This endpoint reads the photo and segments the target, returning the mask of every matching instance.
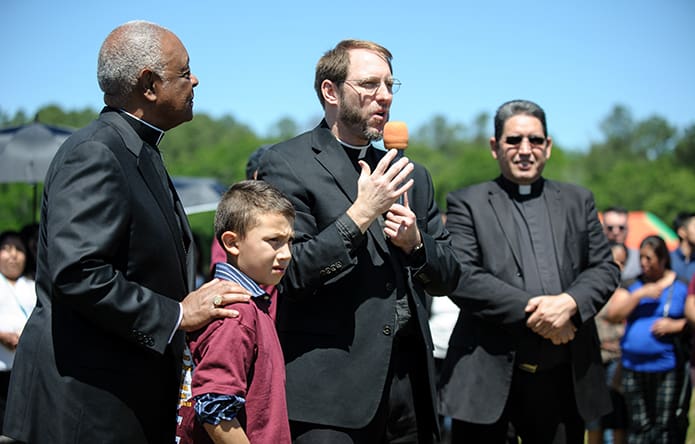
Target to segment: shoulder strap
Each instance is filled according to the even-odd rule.
[[[674,281],[669,287],[667,298],[663,309],[663,317],[668,317],[668,312],[669,312],[672,300],[674,287]]]

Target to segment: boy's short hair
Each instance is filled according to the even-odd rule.
[[[221,238],[222,234],[227,231],[235,232],[240,238],[244,238],[251,229],[258,224],[258,219],[268,213],[284,215],[293,225],[295,217],[295,209],[287,197],[279,190],[265,181],[257,180],[245,180],[234,184],[223,195],[218,205],[214,221],[215,236],[219,243],[223,245]]]

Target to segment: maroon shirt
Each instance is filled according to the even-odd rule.
[[[236,416],[252,444],[276,444],[291,443],[285,392],[285,369],[283,356],[273,320],[268,312],[269,301],[257,296],[247,303],[238,303],[227,306],[239,311],[240,316],[236,318],[227,318],[214,321],[205,328],[189,335],[189,345],[194,365],[191,388],[193,397],[209,393],[232,395],[244,398],[246,403]],[[179,414],[182,418],[176,435],[181,437],[180,443],[213,443],[201,423],[196,418],[194,409],[192,405],[180,407]]]

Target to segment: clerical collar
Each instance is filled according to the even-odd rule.
[[[371,146],[371,143],[367,143],[366,145],[362,146],[358,146],[349,144],[336,137],[336,138],[341,145],[348,149],[353,150],[360,153],[357,157],[358,160],[361,160],[365,158],[367,151]]]
[[[495,181],[507,192],[509,196],[517,200],[529,199],[540,196],[542,192],[544,183],[544,178],[540,178],[531,184],[518,184],[511,181],[504,176],[500,175]]]
[[[117,110],[126,117],[126,120],[140,136],[142,140],[156,148],[164,136],[164,131],[145,121],[122,109]]]

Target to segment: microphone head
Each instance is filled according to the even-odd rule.
[[[383,135],[384,146],[388,149],[406,149],[408,145],[408,129],[406,123],[399,121],[390,121],[385,124]]]

